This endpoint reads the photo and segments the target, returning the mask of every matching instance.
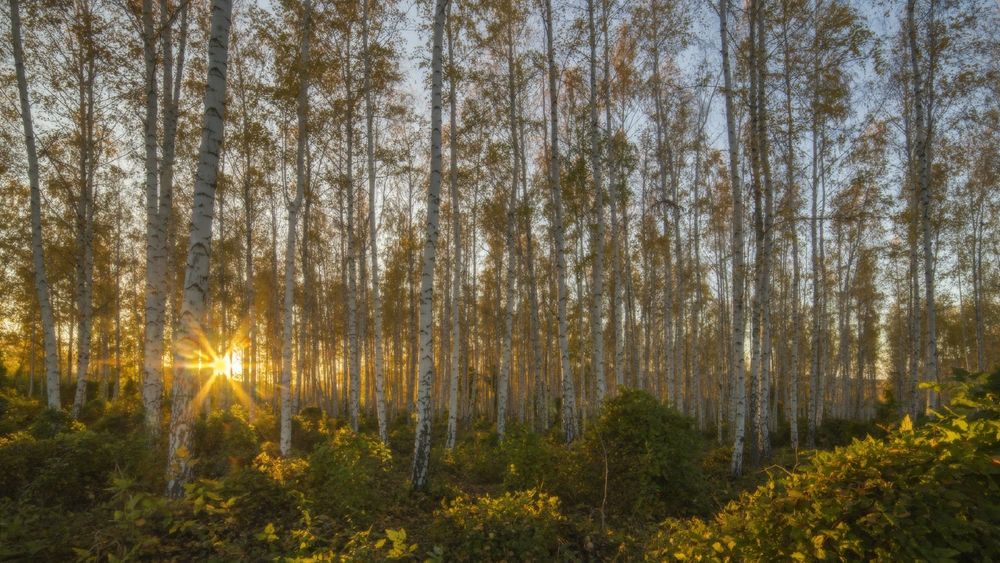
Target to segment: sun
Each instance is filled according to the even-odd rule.
[[[236,351],[228,351],[230,352],[216,358],[213,366],[213,370],[216,375],[230,377],[238,377],[242,375],[243,371],[242,359],[240,354]]]

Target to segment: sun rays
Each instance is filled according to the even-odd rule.
[[[215,339],[208,337],[204,329],[195,331],[194,337],[177,343],[177,349],[175,359],[175,368],[190,370],[198,383],[198,389],[192,402],[196,409],[202,407],[211,396],[218,395],[225,401],[235,400],[245,407],[250,408],[251,398],[245,388],[250,382],[243,359],[243,355],[249,343],[247,322],[242,320],[236,331],[225,338]],[[218,350],[214,341],[219,342]]]

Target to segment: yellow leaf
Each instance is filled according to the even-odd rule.
[[[712,546],[715,551],[721,554],[724,550],[723,546],[718,542],[714,542]]]
[[[805,561],[806,557],[803,553],[799,552],[795,552],[791,554],[791,558],[797,561]]]
[[[900,425],[900,432],[913,432],[913,425],[909,415],[905,415]]]

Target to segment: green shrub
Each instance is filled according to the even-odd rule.
[[[387,478],[392,459],[388,448],[375,437],[368,435],[356,434],[345,427],[336,432],[330,440],[315,448],[301,477],[302,490],[311,512],[335,518],[362,515],[375,507],[377,500],[387,487]]]
[[[123,398],[118,400],[107,403],[100,417],[88,427],[92,430],[109,433],[114,435],[121,436],[143,429],[144,421],[144,414],[142,404],[136,398]]]
[[[278,443],[279,437],[278,418],[268,410],[257,408],[251,424],[257,435],[259,442],[263,443],[268,442]]]
[[[63,433],[74,432],[82,430],[85,428],[81,423],[73,420],[68,412],[61,410],[46,409],[40,413],[34,418],[28,428],[31,434],[35,437],[41,439],[51,438]]]
[[[847,445],[856,439],[862,439],[869,435],[875,438],[885,437],[886,432],[871,422],[858,420],[835,418],[825,418],[816,430],[816,444],[818,449],[831,449],[835,447]]]
[[[256,433],[246,420],[246,414],[240,406],[236,405],[225,411],[215,410],[206,417],[197,419],[194,428],[193,453],[197,461],[196,467],[199,474],[208,477],[220,477],[228,472],[248,465],[258,453],[258,445]]]
[[[0,436],[12,433],[26,428],[33,421],[45,411],[45,407],[38,401],[24,397],[11,389],[3,389],[0,393]]]
[[[606,506],[608,513],[617,516],[630,516],[659,519],[666,515],[700,513],[704,508],[704,481],[701,469],[702,438],[695,428],[694,421],[663,405],[647,392],[626,389],[615,397],[606,401],[599,418],[584,436],[580,457],[579,474],[568,478],[566,495],[577,493],[580,500],[592,507]],[[606,500],[604,482],[607,475]]]
[[[434,513],[431,533],[436,544],[442,546],[445,560],[474,561],[527,560],[548,560],[560,554],[559,528],[565,520],[560,511],[559,498],[533,490],[513,493],[506,493],[498,497],[485,496],[475,499],[462,496],[444,504],[442,508]]]
[[[543,436],[529,431],[516,430],[509,433],[499,449],[500,458],[505,464],[503,483],[506,490],[511,491],[538,488],[545,490],[558,490],[566,484],[560,479],[566,473],[564,463],[570,454],[567,448],[559,444],[552,443]]]
[[[111,439],[106,435],[85,431],[60,434],[52,438],[38,439],[26,433],[17,433],[0,441],[0,496],[44,506],[75,508],[85,507],[107,496],[105,490],[111,474],[118,468],[133,467],[138,448],[128,443]]]
[[[476,431],[468,439],[457,442],[453,449],[443,453],[443,463],[450,467],[455,476],[479,485],[490,484],[498,484],[503,482],[506,469],[506,462],[498,446],[497,435],[492,431]]]
[[[649,545],[649,558],[757,560],[856,559],[893,560],[994,560],[1000,558],[1000,536],[996,527],[1000,519],[1000,488],[996,485],[1000,470],[995,460],[1000,453],[1000,406],[997,392],[989,389],[1000,382],[999,372],[988,379],[981,377],[957,389],[951,406],[936,420],[915,430],[908,419],[883,441],[867,438],[831,452],[816,452],[805,469],[772,481],[732,503],[712,520],[667,521]]]
[[[326,417],[321,409],[317,407],[309,407],[301,410],[299,414],[292,417],[291,424],[292,446],[294,450],[307,454],[313,451],[316,446],[330,439],[336,428],[334,420]]]

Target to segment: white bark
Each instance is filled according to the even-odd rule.
[[[505,299],[501,354],[501,364],[497,387],[497,431],[500,442],[505,438],[506,414],[509,400],[508,395],[511,371],[515,278],[515,258],[516,254],[514,230],[515,224],[515,212],[520,174],[520,159],[516,109],[514,42],[513,30],[508,30],[507,56],[508,60],[508,113],[512,151],[512,174],[510,192],[508,200],[505,234],[506,257],[504,291]]]
[[[346,141],[346,182],[347,230],[345,234],[347,239],[348,280],[347,307],[348,311],[347,327],[349,348],[349,417],[351,429],[357,433],[359,426],[360,404],[360,345],[358,335],[357,278],[357,246],[354,229],[355,197],[353,172],[354,108],[350,62],[349,55],[346,59],[345,78],[347,100]],[[348,54],[350,51],[350,37],[348,37]]]
[[[294,200],[288,204],[288,229],[286,235],[286,247],[284,269],[284,305],[281,382],[280,387],[281,405],[279,446],[282,456],[289,455],[291,448],[291,426],[292,408],[291,391],[292,349],[295,270],[295,247],[297,223],[304,197],[306,177],[305,161],[308,139],[308,96],[309,82],[308,69],[310,58],[310,40],[312,9],[311,0],[305,0],[303,8],[303,19],[300,44],[300,58],[298,67],[299,89],[297,100],[297,121],[296,190]]]
[[[932,113],[926,100],[932,98],[933,80],[933,44],[927,55],[930,70],[926,85],[922,77],[915,14],[915,0],[907,0],[907,18],[915,120],[915,153],[919,194],[920,222],[924,267],[924,276],[926,332],[926,379],[933,382],[938,382],[938,356],[936,326],[936,308],[933,243],[934,234],[931,222],[930,172],[931,162]],[[929,28],[933,29],[934,0],[931,0],[931,15],[932,21]]]
[[[159,218],[157,176],[157,115],[158,97],[157,93],[155,33],[152,0],[143,0],[142,9],[144,63],[145,67],[145,106],[144,127],[145,137],[146,231],[147,237],[146,254],[145,322],[142,389],[147,429],[151,436],[156,437],[160,430],[160,415],[163,387],[162,365],[165,289],[161,281],[165,279],[165,270],[160,269],[164,262],[162,241],[166,239],[166,232]]]
[[[553,198],[554,214],[552,226],[556,257],[558,314],[558,337],[561,369],[562,395],[562,422],[566,442],[572,442],[576,437],[576,413],[575,388],[569,356],[567,317],[568,290],[566,280],[566,266],[562,200],[560,181],[560,167],[558,137],[558,93],[556,89],[558,70],[555,63],[553,25],[553,15],[551,0],[545,0],[544,11],[550,106],[550,118],[551,152],[549,166],[549,180]]]
[[[32,245],[32,255],[35,284],[43,330],[44,361],[46,374],[47,404],[49,409],[58,410],[60,406],[59,365],[53,313],[50,299],[45,267],[41,217],[41,196],[39,171],[23,51],[19,7],[19,0],[10,0],[10,10],[12,47],[28,164]]]
[[[86,399],[87,378],[90,364],[92,329],[93,243],[93,191],[95,162],[94,137],[94,83],[96,76],[91,18],[88,4],[80,3],[76,15],[82,23],[77,40],[81,59],[78,66],[79,94],[79,186],[80,190],[77,202],[76,221],[78,247],[76,259],[76,291],[78,316],[77,335],[78,348],[76,371],[76,390],[71,412],[73,419],[78,418]]]
[[[192,399],[194,395],[199,362],[211,359],[211,350],[205,350],[205,329],[214,202],[223,134],[228,46],[232,7],[231,0],[213,0],[211,7],[210,36],[202,136],[193,197],[183,296],[175,352],[173,394],[167,468],[167,495],[176,499],[183,494],[183,486],[191,477],[191,447],[193,419]]]
[[[731,472],[735,477],[742,474],[746,408],[745,400],[744,363],[744,289],[745,269],[743,251],[743,210],[742,185],[739,174],[739,149],[735,123],[734,94],[730,64],[730,57],[728,39],[728,0],[720,0],[720,30],[727,130],[729,149],[729,169],[733,211],[732,221],[733,225],[731,244],[733,271],[732,367],[732,379],[734,383],[734,393],[733,402],[735,406],[734,426],[734,442],[731,467]]]
[[[188,22],[188,3],[183,3],[180,8],[181,21],[177,61],[174,69],[172,27],[166,0],[160,0],[160,37],[163,65],[163,156],[157,176],[157,98],[155,36],[157,32],[153,25],[151,0],[145,0],[143,4],[143,36],[146,88],[145,144],[146,200],[146,235],[145,328],[143,340],[143,384],[142,389],[147,430],[155,438],[160,432],[160,415],[163,390],[163,356],[166,302],[168,291],[168,270],[170,247],[168,232],[172,213],[173,172],[180,92],[185,54]]]
[[[457,176],[457,71],[454,60],[454,41],[449,2],[448,11],[447,30],[449,77],[449,132],[449,155],[450,159],[449,182],[451,204],[452,232],[454,253],[451,320],[451,351],[448,418],[446,449],[452,449],[456,442],[459,405],[458,401],[459,389],[461,329],[460,324],[461,297],[462,255],[461,218],[459,212],[459,198]]]
[[[369,46],[370,18],[369,0],[362,0],[363,8],[363,29],[364,77],[366,127],[366,154],[369,201],[369,222],[371,265],[371,279],[374,327],[374,376],[377,419],[380,438],[384,443],[388,441],[387,419],[384,389],[384,378],[382,336],[382,305],[379,284],[377,229],[375,208],[376,196],[375,188],[374,127],[374,106],[372,88],[371,56]]]
[[[798,414],[798,387],[800,376],[800,353],[802,326],[800,303],[800,262],[798,242],[799,237],[798,228],[799,194],[795,179],[795,150],[794,117],[792,107],[791,64],[790,60],[791,52],[788,40],[788,24],[787,3],[782,3],[782,28],[783,70],[786,122],[786,143],[785,182],[792,205],[792,219],[789,227],[793,267],[791,292],[792,308],[791,363],[788,386],[790,437],[791,447],[797,451],[799,447]]]
[[[614,130],[612,124],[612,109],[610,61],[610,41],[608,27],[610,7],[610,0],[603,0],[602,5],[603,59],[604,75],[603,92],[605,107],[605,120],[608,138],[609,182],[609,192],[610,198],[612,262],[614,286],[612,296],[611,313],[612,333],[614,337],[615,349],[614,371],[616,388],[624,386],[624,372],[625,362],[622,301],[623,280],[618,218],[617,211],[620,197],[617,173],[618,169],[612,151],[614,144]]]
[[[590,88],[589,92],[590,118],[590,158],[593,177],[595,198],[594,204],[595,224],[592,242],[594,261],[592,275],[591,334],[593,349],[593,363],[596,385],[596,403],[599,410],[604,401],[606,392],[603,326],[604,241],[605,236],[604,197],[602,171],[602,157],[600,149],[597,101],[598,100],[596,70],[597,52],[596,48],[597,40],[594,11],[594,0],[587,0],[590,54],[589,69]]]
[[[449,0],[436,0],[434,11],[432,51],[431,132],[430,180],[427,196],[427,208],[421,279],[419,325],[419,375],[417,395],[417,415],[414,452],[411,476],[412,487],[416,490],[426,489],[429,468],[431,439],[431,388],[434,376],[433,353],[433,277],[439,231],[439,215],[442,166],[441,142],[442,102],[442,48],[444,27]]]

